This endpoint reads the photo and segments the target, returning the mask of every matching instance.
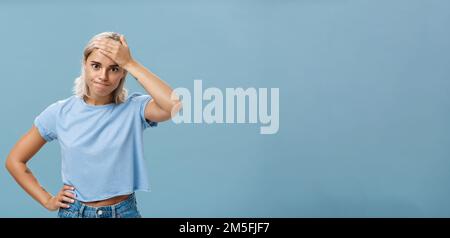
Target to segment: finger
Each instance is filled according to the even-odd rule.
[[[62,208],[70,208],[70,205],[68,204],[66,204],[62,202],[58,202],[58,206]]]
[[[98,45],[101,45],[109,47],[113,49],[118,49],[120,47],[120,43],[119,43],[115,41],[103,41],[101,42],[97,42]]]
[[[102,49],[99,48],[99,52],[103,54],[111,59],[113,58],[113,56],[112,52],[106,51]]]
[[[111,47],[118,47],[116,48],[120,47],[121,43],[117,42],[116,40],[108,39],[98,39],[100,40],[96,40],[95,39],[94,44],[102,44],[107,45]]]
[[[62,196],[62,200],[63,202],[74,203],[75,202],[74,199],[69,198],[64,196],[63,198]]]
[[[65,185],[64,185],[62,190],[74,190],[74,187],[73,186]]]
[[[68,191],[64,192],[64,196],[75,199],[76,197],[77,196],[73,193],[69,192],[66,192]]]
[[[60,194],[57,198],[57,201],[63,203],[70,203],[72,199],[64,196],[64,194]]]
[[[127,47],[128,47],[127,43],[125,39],[125,37],[126,36],[122,35],[120,36],[120,40],[122,44],[123,45]]]
[[[105,51],[111,52],[111,53],[115,50],[110,46],[102,43],[98,43],[94,45],[95,48],[102,49]]]

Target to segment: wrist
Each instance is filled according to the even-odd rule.
[[[137,64],[137,62],[133,59],[130,60],[125,64],[121,67],[124,69],[128,71],[129,72],[131,68],[135,67]]]
[[[41,202],[42,206],[45,207],[45,208],[50,210],[49,205],[51,204],[51,200],[53,197],[54,196],[50,195],[48,197],[44,199],[45,200]]]

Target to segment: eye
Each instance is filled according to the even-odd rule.
[[[110,70],[112,70],[112,72],[118,72],[119,70],[119,68],[118,67],[114,67]]]
[[[100,69],[100,65],[96,64],[91,64],[92,68],[95,70],[96,70]]]

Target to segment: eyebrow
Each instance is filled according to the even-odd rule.
[[[101,65],[103,65],[99,62],[91,60],[90,62],[95,63]],[[108,66],[110,67],[119,67],[119,65],[117,64],[113,64],[113,65]]]

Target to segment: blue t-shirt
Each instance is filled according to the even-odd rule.
[[[127,97],[126,101],[120,104],[94,105],[87,104],[82,98],[74,95],[66,99],[57,101],[49,106],[35,118],[34,123],[43,138],[48,142],[56,139],[61,147],[62,167],[61,171],[63,183],[75,187],[76,199],[85,202],[103,200],[116,196],[130,194],[137,190],[150,191],[143,150],[143,130],[149,127],[157,126],[157,122],[152,122],[145,119],[144,110],[151,97],[145,94],[133,93]]]

